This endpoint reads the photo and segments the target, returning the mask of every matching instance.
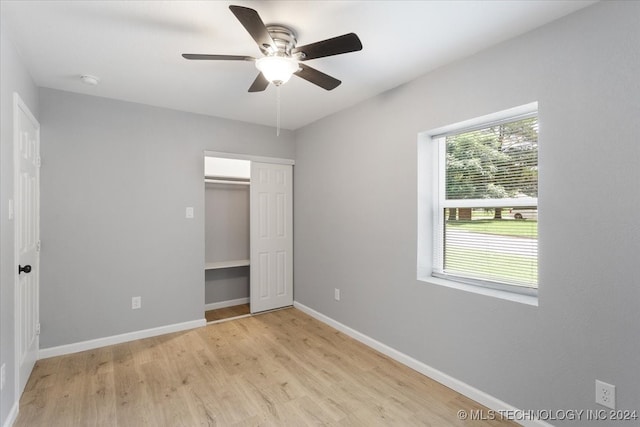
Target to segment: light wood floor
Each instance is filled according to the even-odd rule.
[[[209,322],[221,320],[249,314],[250,312],[250,304],[245,304],[206,311],[205,314],[206,321]]]
[[[501,421],[462,421],[457,419],[457,410],[480,410],[482,406],[390,359],[297,310],[292,308],[171,334],[38,361],[20,401],[20,412],[15,426],[291,426],[319,425],[360,426],[483,426],[516,425]]]

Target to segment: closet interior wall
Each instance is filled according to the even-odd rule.
[[[210,310],[211,304],[244,299],[248,302],[249,294],[249,270],[248,261],[250,252],[249,215],[250,211],[249,207],[250,185],[224,183],[220,182],[212,183],[205,181],[205,264],[210,267],[205,270],[205,304]],[[210,268],[211,264],[226,262],[247,260],[247,265],[227,268]]]

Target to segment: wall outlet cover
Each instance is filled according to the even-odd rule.
[[[595,381],[596,397],[596,403],[602,405],[611,409],[615,409],[615,386],[598,380]]]
[[[135,296],[137,297],[132,297],[132,303],[131,301],[132,307],[130,308],[135,309],[140,309],[141,307],[141,297],[139,296]]]

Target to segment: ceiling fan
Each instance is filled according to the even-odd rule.
[[[265,25],[255,9],[240,6],[230,5],[230,10],[254,39],[264,56],[258,59],[249,56],[235,55],[195,54],[181,54],[185,59],[196,60],[224,60],[253,61],[260,72],[250,87],[248,92],[257,92],[264,91],[270,83],[279,86],[287,82],[293,74],[327,90],[331,90],[340,85],[341,81],[304,64],[303,61],[362,50],[362,43],[356,34],[351,33],[299,47],[296,46],[297,40],[293,29],[280,25]]]

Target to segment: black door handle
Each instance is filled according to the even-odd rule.
[[[26,265],[23,267],[19,265],[18,272],[19,270],[19,274],[23,272],[26,273],[30,273],[32,269],[33,268],[29,265]]]

